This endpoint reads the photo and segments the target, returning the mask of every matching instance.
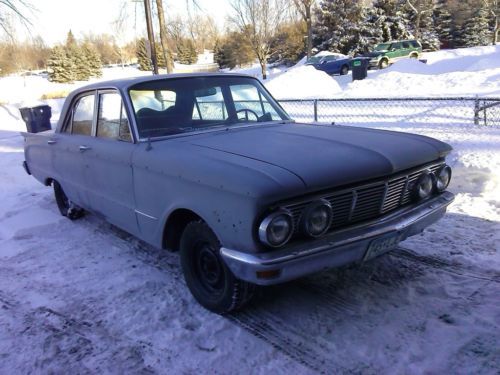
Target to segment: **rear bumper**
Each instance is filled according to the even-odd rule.
[[[231,249],[221,248],[221,255],[227,265],[238,278],[258,285],[270,285],[280,283],[330,268],[339,267],[350,263],[361,262],[364,258],[370,242],[393,232],[397,232],[402,240],[419,233],[445,215],[447,206],[454,200],[454,195],[449,192],[444,192],[438,196],[421,203],[403,208],[376,220],[335,232],[321,239],[293,246],[286,249],[265,253],[251,254]]]

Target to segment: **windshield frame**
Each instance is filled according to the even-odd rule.
[[[262,83],[257,79],[253,77],[242,75],[221,74],[210,76],[167,77],[163,79],[154,79],[142,82],[129,86],[126,91],[127,96],[136,129],[137,138],[138,142],[142,142],[209,132],[214,131],[229,130],[233,128],[237,128],[253,126],[260,126],[279,123],[288,123],[293,121],[276,99],[272,96]],[[190,80],[195,81],[195,85],[202,83],[202,87],[206,82],[210,86],[217,86],[223,88],[223,103],[227,106],[228,116],[224,121],[211,125],[207,124],[199,127],[192,127],[187,124],[183,127],[190,130],[181,131],[176,133],[147,136],[141,133],[137,116],[134,100],[132,96],[132,91],[154,91],[155,89],[159,91],[168,91],[172,84],[179,85],[179,81],[186,81]],[[236,85],[251,85],[256,88],[260,98],[263,103],[267,102],[280,118],[275,120],[255,121],[246,121],[242,120],[238,121],[230,121],[229,111],[231,108],[235,110],[235,104],[239,100],[234,100],[231,92],[230,87]]]

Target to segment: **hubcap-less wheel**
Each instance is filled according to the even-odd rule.
[[[199,221],[193,221],[186,226],[181,238],[180,247],[181,265],[186,283],[194,298],[204,307],[216,313],[225,313],[240,308],[252,298],[255,289],[254,285],[237,278],[225,264],[220,255],[221,244],[216,236],[206,223]]]
[[[223,286],[222,280],[223,272],[219,257],[216,255],[215,250],[209,243],[201,243],[198,247],[195,268],[198,276],[204,287],[210,292],[220,292]]]
[[[83,216],[84,210],[74,204],[69,200],[61,186],[57,181],[53,181],[53,185],[54,193],[57,205],[61,214],[62,215],[67,217],[71,220],[77,219]]]

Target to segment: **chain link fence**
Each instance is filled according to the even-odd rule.
[[[469,125],[500,126],[500,98],[482,97],[454,97],[450,98],[350,98],[328,99],[308,99],[302,100],[290,99],[280,100],[279,103],[292,118],[298,121],[307,122],[336,123],[340,124],[389,125],[393,123],[417,125],[433,125],[446,124]]]

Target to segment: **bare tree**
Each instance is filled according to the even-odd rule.
[[[233,0],[231,4],[234,11],[234,14],[231,19],[234,24],[238,27],[240,31],[248,35],[248,40],[254,53],[258,60],[261,68],[263,80],[267,78],[266,70],[267,66],[267,61],[271,53],[271,42],[274,34],[281,24],[284,18],[285,0]]]
[[[0,28],[10,37],[12,37],[12,29],[9,20],[9,16],[12,15],[16,16],[27,29],[32,25],[31,22],[26,14],[36,9],[26,0],[0,0]]]
[[[414,26],[415,32],[414,38],[419,39],[420,37],[421,21],[425,13],[432,13],[434,8],[434,0],[407,0],[406,2],[415,14],[415,22]]]
[[[493,27],[492,44],[495,45],[498,41],[498,36],[500,29],[500,4],[499,0],[492,0],[490,6],[490,11],[493,18]]]
[[[307,59],[311,58],[312,44],[312,7],[315,1],[316,0],[293,0],[294,5],[297,10],[306,24],[307,38],[307,45],[306,49],[307,53]]]
[[[168,47],[167,36],[167,29],[165,19],[165,15],[163,5],[163,0],[156,0],[156,4],[157,8],[158,18],[160,33],[160,42],[163,56],[166,63],[167,73],[173,73],[173,65],[172,56],[170,52]]]

